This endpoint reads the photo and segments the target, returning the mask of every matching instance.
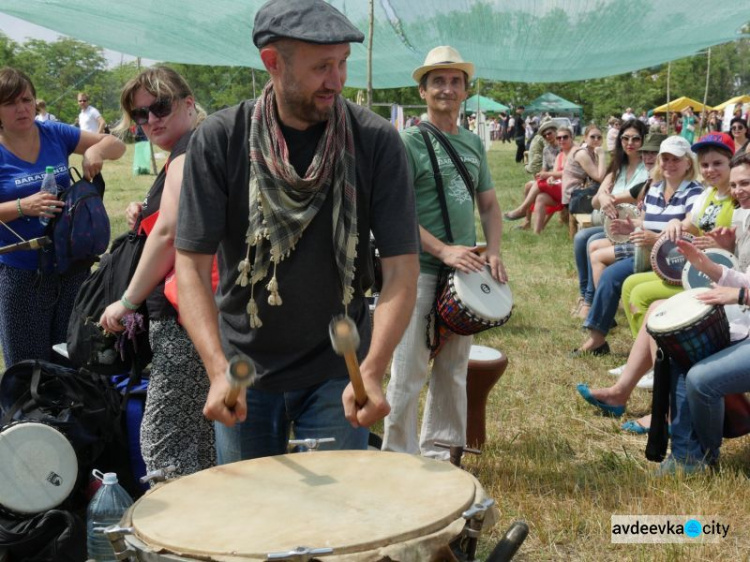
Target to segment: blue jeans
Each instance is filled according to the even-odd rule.
[[[686,374],[683,369],[673,362],[671,367],[672,377],[671,411],[672,421],[672,454],[678,461],[693,462],[704,459],[711,464],[718,459],[723,435],[723,429],[725,413],[724,395],[750,391],[750,340],[746,339],[708,357],[692,366]]]
[[[319,450],[367,449],[369,432],[368,428],[353,428],[345,418],[341,398],[344,389],[350,381],[347,377],[329,380],[308,388],[284,392],[274,392],[250,388],[246,391],[248,414],[245,421],[230,428],[215,422],[217,457],[218,464],[225,464],[242,460],[285,454],[291,429],[296,439],[316,439],[334,437],[336,442],[320,444]]]
[[[605,237],[603,227],[590,227],[578,231],[575,235],[573,240],[575,261],[578,274],[580,295],[588,305],[592,304],[594,296],[594,289],[593,276],[590,261],[590,255],[588,249],[590,243],[594,241]]]
[[[624,280],[633,273],[633,257],[615,262],[607,267],[602,275],[598,286],[596,290],[590,311],[583,325],[585,328],[599,331],[606,336],[613,323],[618,307]]]

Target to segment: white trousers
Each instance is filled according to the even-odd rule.
[[[386,417],[383,450],[423,455],[427,457],[448,460],[449,450],[435,447],[434,442],[465,446],[466,442],[466,420],[467,412],[466,379],[472,336],[461,336],[452,334],[433,362],[419,442],[417,440],[417,424],[420,392],[429,376],[429,350],[426,344],[426,316],[432,307],[438,276],[423,273],[418,276],[417,302],[408,327],[394,354],[391,370],[391,377],[386,393],[392,412]]]

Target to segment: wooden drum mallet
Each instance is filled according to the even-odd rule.
[[[329,332],[333,348],[336,353],[344,357],[354,392],[356,401],[359,406],[363,406],[367,401],[367,396],[362,379],[356,352],[360,344],[360,340],[357,328],[353,321],[348,316],[338,316],[333,319],[329,327]]]
[[[230,384],[230,388],[225,397],[224,402],[227,408],[231,410],[235,407],[240,391],[241,391],[252,385],[255,381],[257,373],[253,362],[247,357],[243,355],[235,355],[229,362],[226,372],[226,376]]]

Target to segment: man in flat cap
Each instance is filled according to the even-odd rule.
[[[420,391],[428,377],[431,350],[426,342],[427,318],[432,309],[441,271],[452,268],[468,273],[488,267],[493,278],[503,283],[508,280],[500,255],[502,217],[490,174],[485,150],[478,136],[457,125],[460,107],[467,95],[468,83],[474,72],[474,64],[464,61],[458,51],[447,45],[430,50],[423,65],[414,71],[413,78],[419,85],[420,96],[427,104],[428,121],[438,129],[451,145],[468,172],[472,185],[467,185],[457,166],[432,132],[427,135],[440,171],[434,172],[428,147],[418,127],[412,127],[401,132],[415,189],[422,248],[416,306],[405,334],[394,354],[387,397],[392,409],[385,422],[384,449],[446,459],[450,452],[435,446],[435,441],[462,446],[466,444],[466,416],[467,412],[466,379],[472,337],[451,334],[434,359],[420,438],[417,440],[417,418]],[[477,207],[487,245],[484,255],[478,252],[474,222],[474,199]],[[453,242],[449,240],[442,215],[436,176],[441,178]]]
[[[414,202],[403,145],[389,122],[341,98],[351,42],[363,42],[363,34],[324,0],[270,0],[258,10],[252,37],[271,79],[259,97],[211,115],[196,132],[187,153],[176,240],[178,282],[183,320],[206,366],[211,385],[204,411],[216,424],[219,463],[285,453],[290,431],[299,439],[336,438],[320,448],[366,449],[370,426],[390,411],[380,382],[413,309],[418,271],[418,235]],[[361,341],[358,352],[367,400],[363,405],[355,402],[344,359],[333,351],[328,328],[333,316],[346,314],[356,323]],[[227,357],[245,353],[256,365],[257,378],[233,409],[225,406]],[[364,293],[373,281],[368,239],[371,230],[376,236],[382,261],[383,284],[372,327]],[[211,263],[218,249],[220,282],[215,299],[211,292]]]

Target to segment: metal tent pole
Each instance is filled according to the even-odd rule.
[[[367,105],[368,109],[372,109],[373,97],[373,93],[372,76],[373,72],[372,63],[373,45],[374,23],[374,0],[369,0],[369,33],[368,42],[367,65]]]
[[[706,124],[706,107],[709,84],[710,75],[711,57],[711,49],[709,46],[707,53],[707,60],[706,81],[704,93],[703,104],[700,123],[701,123],[700,133],[699,137],[703,135]]]

